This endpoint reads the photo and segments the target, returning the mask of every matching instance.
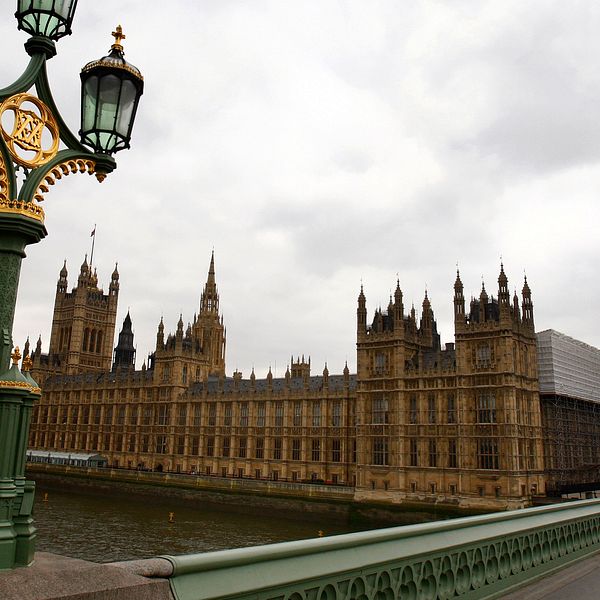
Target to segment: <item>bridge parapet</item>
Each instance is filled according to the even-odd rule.
[[[176,600],[235,599],[272,600],[322,600],[447,599],[451,598],[480,599],[496,598],[519,586],[600,550],[600,500],[585,500],[561,504],[432,523],[391,528],[322,538],[201,554],[162,557],[172,562],[171,588]]]

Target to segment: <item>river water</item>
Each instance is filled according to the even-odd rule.
[[[321,530],[325,536],[370,528],[367,524],[353,529],[351,525],[331,522],[325,517],[307,522],[297,518],[282,518],[269,515],[243,514],[207,509],[200,510],[179,504],[153,503],[150,498],[139,497],[91,495],[37,488],[34,517],[38,531],[37,550],[50,552],[97,562],[105,562],[149,557],[165,554],[172,555],[203,552],[317,537]],[[169,523],[169,511],[174,512],[174,523]],[[44,502],[44,493],[48,495]]]

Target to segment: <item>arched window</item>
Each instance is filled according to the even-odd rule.
[[[94,350],[96,338],[96,330],[92,328],[91,332],[89,346],[88,348],[89,352],[93,352]]]
[[[99,353],[101,352],[102,338],[102,332],[100,329],[97,333],[96,346],[96,353],[100,354]]]
[[[89,336],[89,328],[84,329],[83,343],[82,349],[84,352],[87,351]]]
[[[187,384],[188,370],[188,369],[186,365],[183,366],[182,379],[184,381],[182,381],[184,385]]]

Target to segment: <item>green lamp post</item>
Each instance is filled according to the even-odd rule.
[[[138,69],[125,61],[121,43],[124,38],[120,25],[113,34],[115,41],[108,55],[85,65],[81,72],[82,94],[80,140],[70,131],[55,105],[47,78],[46,61],[56,55],[55,41],[69,34],[78,0],[18,0],[16,15],[18,28],[31,35],[24,46],[31,59],[24,72],[14,83],[0,91],[0,570],[29,565],[33,559],[36,535],[32,517],[34,483],[25,479],[25,460],[31,410],[41,391],[29,372],[30,362],[26,356],[19,370],[20,353],[17,347],[13,353],[12,330],[21,263],[26,245],[40,242],[47,234],[44,224],[44,212],[39,203],[54,182],[72,173],[93,173],[100,182],[117,166],[111,154],[129,147],[132,128],[143,87],[143,78]],[[20,170],[24,173],[19,187],[15,173]]]

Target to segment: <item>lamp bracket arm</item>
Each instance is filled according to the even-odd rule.
[[[35,84],[39,74],[42,69],[45,70],[46,55],[39,53],[32,56],[23,74],[12,84],[7,87],[0,90],[0,100],[3,100],[16,94],[26,92]]]
[[[30,171],[20,190],[18,199],[23,202],[43,201],[43,194],[48,191],[48,186],[54,184],[56,180],[73,173],[82,173],[95,174],[98,180],[102,181],[108,173],[112,172],[116,167],[116,163],[113,158],[107,155],[69,149],[65,149],[58,152],[52,160]]]
[[[39,97],[50,109],[58,124],[59,128],[60,138],[69,149],[82,153],[89,153],[88,151],[71,131],[65,122],[57,107],[51,92],[50,85],[48,79],[45,61],[37,75],[35,82],[36,90]]]

